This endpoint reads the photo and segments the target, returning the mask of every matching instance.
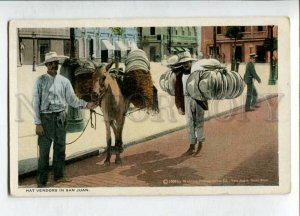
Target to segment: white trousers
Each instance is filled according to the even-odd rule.
[[[204,133],[204,111],[200,105],[198,105],[196,101],[192,98],[188,96],[185,96],[185,107],[186,125],[188,133],[188,136],[190,144],[195,144],[198,142],[202,142],[205,140]]]

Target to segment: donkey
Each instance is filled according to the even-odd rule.
[[[125,116],[127,111],[129,107],[129,100],[124,97],[118,84],[116,78],[109,73],[109,70],[114,63],[114,62],[96,68],[92,78],[93,80],[93,87],[92,100],[98,102],[102,111],[104,118],[106,129],[107,155],[104,163],[105,166],[109,166],[112,153],[111,136],[111,129],[112,127],[115,137],[115,152],[116,156],[115,161],[116,164],[121,164],[121,159],[120,155],[123,151],[123,147],[122,134],[123,128],[125,121]]]

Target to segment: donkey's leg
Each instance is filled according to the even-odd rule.
[[[123,131],[125,120],[125,116],[123,116],[122,121],[120,123],[119,138],[119,145],[120,153],[122,153],[124,151],[123,146],[123,142],[122,137]]]
[[[123,135],[123,130],[126,117],[125,114],[129,108],[130,102],[130,100],[126,99],[124,103],[125,105],[124,109],[125,111],[123,115],[121,116],[120,117],[119,132],[119,136],[118,134],[119,139],[117,140],[119,140],[118,145],[119,143],[119,149],[121,154],[124,150],[123,146],[123,142],[122,137],[123,137],[122,133]]]
[[[116,121],[111,121],[110,125],[111,123],[111,127],[113,130],[115,138],[115,147],[117,147],[116,143],[117,131]]]
[[[115,162],[116,164],[120,164],[121,163],[121,159],[120,154],[121,153],[123,152],[122,141],[122,134],[124,123],[125,117],[121,117],[121,119],[117,122],[117,126],[116,141],[116,157]]]
[[[115,144],[115,154],[116,152],[115,164],[121,164],[120,149],[120,142],[119,133],[120,135],[118,124],[116,128],[117,130],[116,129]]]
[[[110,125],[110,121],[105,121],[106,131],[106,135],[107,147],[107,151],[106,158],[104,162],[105,167],[106,166],[109,166],[110,165],[111,151],[111,136]]]

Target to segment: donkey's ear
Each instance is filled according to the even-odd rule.
[[[110,71],[109,70],[112,66],[114,63],[114,61],[112,61],[112,62],[106,65],[106,71]]]

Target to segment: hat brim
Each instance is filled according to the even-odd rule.
[[[169,65],[168,68],[172,69],[172,70],[181,68],[183,66],[181,64],[178,64],[174,65]]]
[[[181,66],[182,65],[178,62],[174,63],[168,63],[167,61],[163,61],[162,64],[164,66],[171,68],[177,68]]]
[[[182,63],[190,61],[195,61],[198,59],[190,58],[185,58],[181,59],[178,63]]]
[[[162,64],[165,66],[172,69],[176,69],[181,67],[182,65],[178,62],[176,63],[168,63]]]
[[[257,58],[259,56],[255,55],[250,55],[251,58]]]
[[[40,66],[42,66],[46,64],[47,63],[57,61],[60,63],[58,64],[62,64],[65,60],[69,58],[68,56],[56,56],[58,57],[54,57],[47,60],[43,62],[38,64]]]

